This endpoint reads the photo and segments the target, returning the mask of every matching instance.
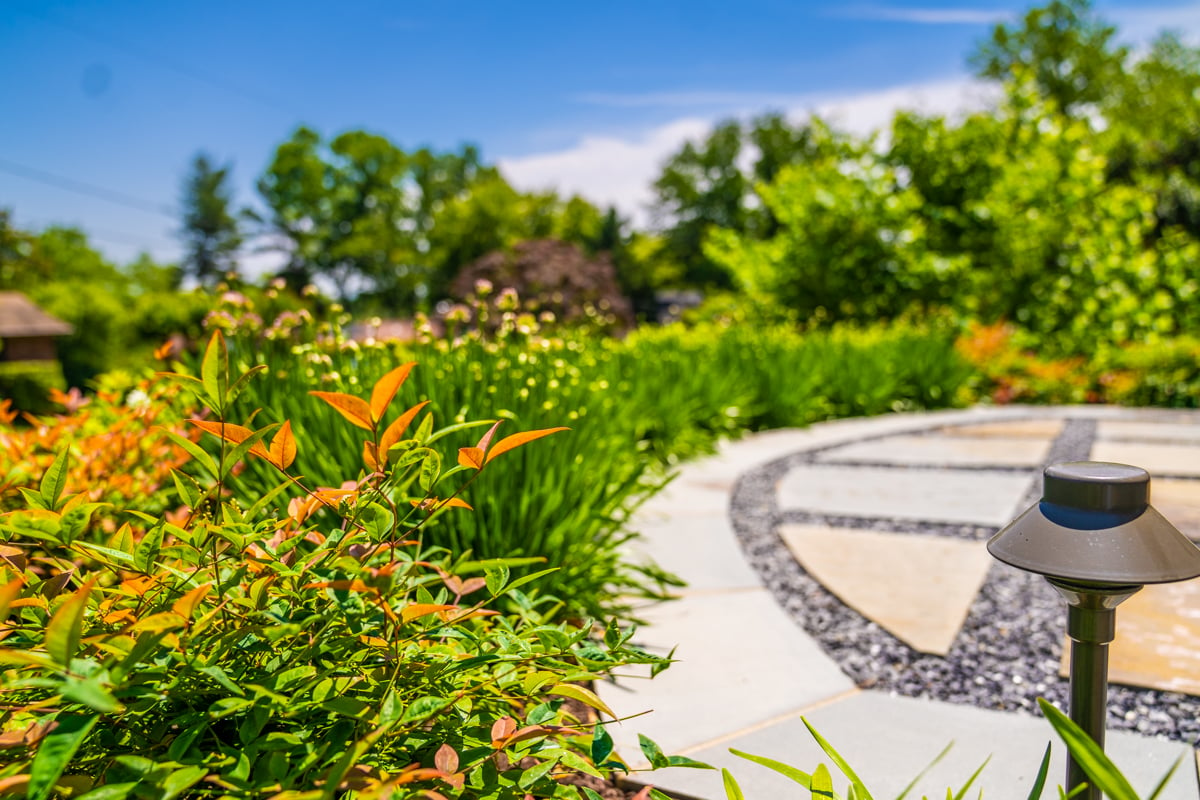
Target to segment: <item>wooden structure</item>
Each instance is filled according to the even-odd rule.
[[[73,326],[48,314],[19,292],[0,292],[0,362],[27,361],[57,361],[55,338],[72,334],[74,330]]]

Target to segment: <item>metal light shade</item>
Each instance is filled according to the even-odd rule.
[[[1200,550],[1149,504],[1149,473],[1139,467],[1103,462],[1067,462],[1045,468],[1043,498],[992,537],[987,546],[994,558],[1018,568],[1070,583],[1113,585],[1139,585],[1183,581],[1200,576]]]

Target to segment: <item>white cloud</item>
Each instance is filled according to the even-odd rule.
[[[858,5],[831,12],[831,16],[845,17],[862,20],[885,21],[920,24],[945,25],[949,24],[970,25],[990,25],[1009,20],[1014,16],[1008,11],[971,8],[888,7],[877,5]]]
[[[727,118],[729,111],[711,118],[685,117],[628,138],[587,136],[571,147],[547,153],[500,159],[499,167],[516,188],[528,191],[554,189],[564,194],[579,194],[600,206],[614,205],[640,227],[648,222],[648,207],[652,199],[651,185],[665,161],[687,141],[704,138],[718,119]],[[886,127],[897,109],[909,109],[928,114],[952,114],[984,107],[996,94],[993,88],[965,77],[843,96],[821,96],[793,97],[793,103],[778,106],[796,123],[815,113],[833,123],[838,129],[862,136]]]

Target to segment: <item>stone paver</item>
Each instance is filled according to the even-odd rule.
[[[983,543],[923,535],[898,534],[807,525],[783,525],[779,533],[805,570],[850,606],[920,652],[947,654],[993,562]]]
[[[877,467],[857,467],[822,465],[806,465],[792,469],[779,484],[779,508],[847,516],[897,518],[999,526],[1012,519],[1031,482],[1033,474],[981,470],[965,471],[931,469],[905,470]]]
[[[944,426],[937,431],[943,435],[956,436],[998,438],[1006,439],[1025,438],[1052,440],[1062,432],[1065,422],[1060,419],[1039,419],[1035,420],[1017,420],[989,423]]]
[[[1179,476],[1200,477],[1200,444],[1175,444],[1155,442],[1107,441],[1096,441],[1091,456],[1093,460],[1129,464],[1145,468],[1153,477],[1166,476]]]
[[[1104,440],[1149,441],[1172,443],[1185,443],[1200,444],[1200,424],[1119,420],[1100,421],[1097,426],[1097,439]]]
[[[687,592],[761,587],[761,582],[742,554],[723,514],[695,514],[668,518],[652,511],[642,511],[635,526],[644,536],[630,545],[634,563],[651,563],[678,575],[687,575]]]
[[[1200,480],[1157,478],[1151,482],[1151,503],[1156,508],[1183,533],[1193,539],[1200,539]]]
[[[1110,681],[1132,685],[1200,695],[1200,596],[1200,579],[1182,583],[1148,586],[1118,607],[1116,640],[1110,645]]]
[[[800,709],[853,688],[853,684],[817,644],[796,627],[764,589],[690,595],[645,611],[650,624],[635,640],[664,655],[674,647],[677,662],[650,682],[628,679],[598,685],[599,694],[621,718],[653,709],[654,713],[609,729],[621,753],[627,758],[638,760],[637,733],[648,735],[669,753],[676,753],[771,718]]]
[[[857,442],[822,453],[817,460],[824,463],[857,462],[904,465],[1034,467],[1043,464],[1051,439],[944,436],[893,436],[877,440]]]
[[[1052,788],[1065,782],[1065,748],[1045,719],[925,700],[861,692],[804,713],[805,718],[843,756],[875,797],[894,798],[952,741],[951,752],[916,784],[908,797],[943,797],[947,788],[959,789],[979,766],[988,762],[967,797],[983,796],[1016,800],[1029,793],[1047,744],[1052,745],[1052,761],[1044,797],[1055,796]],[[834,776],[834,789],[844,794],[847,781],[818,747],[797,714],[687,754],[691,757],[731,771],[749,800],[772,800],[805,796],[793,782],[764,767],[730,754],[729,748],[774,759],[810,772],[823,761]],[[1105,751],[1126,774],[1139,796],[1146,796],[1180,756],[1188,753],[1187,745],[1120,732],[1110,732]],[[673,769],[638,776],[690,795],[714,800],[725,797],[718,771]],[[1160,798],[1195,800],[1198,791],[1195,771],[1179,768]]]

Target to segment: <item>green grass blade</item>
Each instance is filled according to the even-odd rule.
[[[819,734],[803,716],[802,721],[814,739],[826,754],[849,780],[857,793],[865,800],[873,800],[873,798],[861,780],[841,755],[834,749],[832,745]]]
[[[731,748],[729,752],[735,755],[771,769],[801,785],[802,787],[811,791],[812,776],[796,768],[778,761],[766,757],[750,754]]]
[[[744,795],[738,784],[730,772],[726,769],[722,769],[722,775],[723,783],[726,793],[727,800],[745,800]]]
[[[894,800],[903,800],[913,789],[920,780],[925,777],[932,768],[945,758],[955,744],[952,740],[942,751],[919,772],[901,792]]]
[[[975,771],[968,780],[954,796],[953,800],[963,800],[970,787],[976,780],[990,761],[990,755]]]
[[[1184,751],[1162,778],[1148,797],[1147,800],[1155,800],[1165,788],[1167,783],[1181,765],[1189,751]]]
[[[1039,800],[1044,789],[1049,770],[1051,754],[1051,745],[1048,743],[1045,751],[1033,786],[1026,800]]]
[[[1139,800],[1136,793],[1122,774],[1089,735],[1057,708],[1042,698],[1038,698],[1038,703],[1046,717],[1067,746],[1070,753],[1096,787],[1111,800]]]

